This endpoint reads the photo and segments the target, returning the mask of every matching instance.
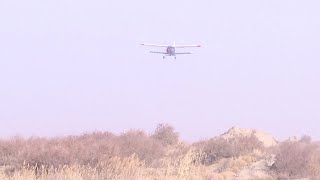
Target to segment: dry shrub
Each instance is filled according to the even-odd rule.
[[[12,179],[19,180],[54,180],[58,179],[63,180],[85,180],[89,179],[92,180],[111,179],[109,180],[118,179],[154,179],[165,180],[170,179],[174,180],[183,179],[209,179],[210,174],[205,171],[205,167],[201,165],[200,160],[204,154],[195,149],[190,149],[184,156],[180,156],[175,159],[167,159],[171,167],[167,164],[163,164],[163,166],[158,168],[153,168],[147,165],[135,154],[129,157],[122,158],[120,157],[113,157],[105,161],[102,161],[95,167],[76,164],[68,166],[67,165],[55,168],[53,167],[48,168],[44,166],[38,167],[28,165],[24,165],[19,171],[15,171],[12,175],[8,176],[0,171],[0,175],[1,179],[6,180]],[[43,173],[37,173],[37,171],[41,171]],[[167,168],[171,168],[169,172]]]
[[[307,143],[311,143],[312,142],[312,138],[311,137],[307,135],[303,135],[300,139],[300,142]]]
[[[159,124],[154,133],[151,137],[157,140],[163,144],[165,146],[169,146],[176,145],[179,141],[179,136],[177,132],[175,132],[174,128],[171,126],[167,124]]]
[[[273,166],[273,168],[277,173],[290,178],[313,177],[319,177],[320,173],[320,154],[319,147],[308,140],[307,141],[289,142],[289,141],[281,143],[279,147],[278,152],[276,155],[276,160]]]
[[[205,161],[206,164],[211,164],[222,158],[238,157],[242,155],[246,155],[252,152],[256,149],[263,149],[263,146],[261,142],[253,135],[249,136],[250,137],[242,136],[231,139],[215,138],[210,140],[206,142],[203,142],[199,144],[196,144],[196,146],[203,148],[204,152],[206,153],[207,157]]]
[[[130,130],[119,137],[119,142],[120,151],[119,155],[123,157],[131,156],[133,153],[137,154],[139,158],[143,160],[148,164],[150,164],[164,156],[164,150],[162,144],[157,141],[156,141],[148,136],[145,132],[141,131],[134,130]]]
[[[108,132],[103,133],[99,132],[77,136],[70,136],[62,138],[37,138],[33,137],[28,139],[18,138],[18,137],[8,140],[4,140],[0,141],[0,166],[12,166],[19,169],[25,163],[31,166],[49,166],[58,167],[62,165],[68,165],[79,164],[83,165],[96,166],[101,159],[106,159],[117,156],[120,157],[129,157],[134,153],[138,155],[140,159],[145,161],[147,163],[151,163],[164,155],[164,149],[161,144],[141,131],[130,131],[117,136]]]
[[[195,148],[189,148],[189,149],[186,153],[172,158],[168,157],[162,159],[162,164],[160,168],[158,168],[157,179],[159,178],[170,179],[208,179],[210,173],[206,172],[205,166],[201,164],[204,158],[205,158],[205,154],[200,150]]]
[[[54,138],[50,139],[44,138],[30,138],[28,139],[16,138],[6,141],[2,141],[0,144],[0,151],[1,155],[0,161],[0,165],[8,165],[17,167],[21,166],[24,162],[32,166],[39,166],[44,165],[49,166],[51,165],[57,167],[60,165],[69,164],[73,164],[77,163],[82,164],[96,164],[100,156],[107,154],[113,155],[112,148],[115,144],[115,137],[110,133],[94,133],[90,134],[86,134],[78,137],[72,136],[67,137],[63,138]]]
[[[97,168],[100,169],[99,174],[103,176],[104,178],[109,179],[125,179],[129,177],[131,178],[143,176],[143,172],[145,168],[145,163],[139,159],[139,157],[135,154],[132,155],[132,156],[124,158],[116,157],[114,157],[108,160],[109,161],[101,162],[99,163]]]
[[[184,156],[184,157],[180,159],[178,169],[178,175],[181,177],[188,177],[192,172],[196,168],[200,166],[201,166],[202,159],[206,156],[205,155],[201,150],[196,150],[198,149],[191,148]]]

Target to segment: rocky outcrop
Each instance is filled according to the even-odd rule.
[[[254,129],[250,129],[240,128],[233,127],[225,133],[220,136],[222,138],[227,139],[231,139],[243,136],[247,136],[247,137],[252,135],[256,136],[258,140],[262,142],[265,147],[269,147],[274,146],[278,144],[277,140],[272,136],[264,132],[258,131]]]

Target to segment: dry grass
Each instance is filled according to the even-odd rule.
[[[187,144],[179,141],[178,135],[173,128],[167,125],[159,125],[154,134],[147,134],[143,131],[133,130],[117,135],[99,132],[88,134],[58,138],[33,138],[25,139],[17,137],[7,140],[0,140],[0,179],[7,180],[111,180],[142,180],[146,179],[161,180],[194,180],[210,179],[214,176],[215,180],[226,180],[247,177],[258,179],[259,175],[254,167],[262,164],[263,174],[267,174],[269,179],[284,177],[307,177],[313,179],[320,179],[320,154],[319,145],[312,142],[311,138],[305,137],[299,142],[284,142],[275,147],[265,150],[255,136],[239,137],[227,140],[219,138],[214,138],[207,141],[202,141],[192,144]],[[258,176],[245,176],[251,173]],[[273,158],[267,158],[276,156],[275,163]]]
[[[78,164],[68,166],[66,165],[58,168],[42,166],[34,166],[24,165],[20,170],[9,173],[4,170],[0,171],[0,179],[7,180],[84,180],[91,179],[89,180],[116,179],[157,179],[161,180],[170,179],[174,180],[177,179],[209,179],[211,174],[207,174],[205,167],[201,165],[200,161],[203,154],[191,148],[186,155],[176,158],[179,160],[173,159],[163,159],[163,163],[161,167],[155,168],[147,166],[144,162],[139,159],[137,155],[133,154],[132,156],[124,158],[114,157],[108,160],[108,162],[99,162],[96,167],[78,165]]]
[[[17,137],[9,140],[0,140],[0,172],[0,179],[21,180],[37,179],[39,180],[50,179],[48,180],[90,179],[94,180],[111,179],[209,179],[210,173],[202,163],[205,156],[203,152],[184,143],[180,143],[177,134],[173,128],[168,125],[159,125],[154,134],[149,135],[142,131],[136,130],[131,130],[119,135],[115,135],[107,132],[106,133],[98,132],[90,134],[85,134],[81,136],[72,136],[61,138],[34,138],[25,139]]]

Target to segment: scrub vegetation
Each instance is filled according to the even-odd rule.
[[[160,124],[152,134],[148,134],[140,130],[131,130],[118,135],[108,132],[97,132],[75,136],[48,138],[33,137],[27,139],[19,137],[0,140],[0,179],[9,180],[29,180],[33,179],[42,180],[66,180],[81,179],[85,180],[120,179],[193,179],[286,179],[300,178],[320,179],[320,154],[318,142],[313,142],[307,135],[297,140],[287,140],[270,147],[265,147],[261,141],[253,133],[249,136],[244,136],[240,133],[232,138],[224,138],[220,136],[214,138],[193,143],[185,143],[179,139],[179,135],[172,126],[165,124]]]

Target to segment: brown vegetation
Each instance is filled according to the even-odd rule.
[[[275,164],[274,162],[273,168],[277,173],[290,178],[297,178],[310,177],[314,178],[319,179],[320,175],[320,151],[319,146],[311,142],[311,138],[304,136],[300,141],[295,142],[287,141],[280,144],[277,150],[276,159]]]
[[[246,155],[252,152],[256,149],[263,149],[262,143],[254,136],[248,136],[250,137],[243,136],[242,136],[235,138],[231,139],[215,138],[211,139],[208,141],[200,143],[197,143],[197,146],[202,149],[206,154],[207,156],[205,160],[205,164],[209,165],[223,158],[239,157],[240,156]]]
[[[319,145],[311,141],[310,136],[304,136],[298,141],[286,141],[267,149],[263,144],[254,134],[247,136],[236,136],[237,131],[232,131],[232,138],[217,137],[204,141],[188,144],[179,141],[179,136],[172,126],[165,124],[160,124],[153,134],[147,134],[143,131],[133,130],[117,135],[107,132],[98,132],[76,136],[72,136],[57,138],[32,138],[26,139],[17,137],[7,140],[0,140],[0,179],[59,179],[63,180],[76,179],[91,179],[95,180],[106,179],[210,179],[212,175],[217,179],[265,179],[278,179],[307,178],[320,179],[320,154]]]
[[[159,124],[155,131],[155,133],[151,136],[152,138],[157,140],[163,144],[165,146],[176,145],[179,141],[179,136],[177,132],[175,132],[173,127],[167,124]]]

